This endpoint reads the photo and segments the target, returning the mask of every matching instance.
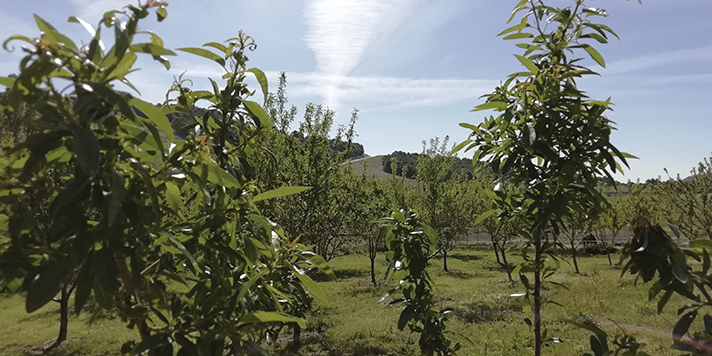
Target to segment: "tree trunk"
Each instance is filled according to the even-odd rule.
[[[513,282],[512,276],[511,272],[512,272],[506,257],[505,251],[503,248],[501,252],[502,254],[502,264],[508,276],[509,281],[512,282]]]
[[[60,300],[56,300],[60,305],[60,324],[58,336],[54,343],[44,351],[48,351],[54,349],[58,347],[67,339],[68,325],[69,296],[72,290],[68,290],[68,286],[65,285],[61,290]]]
[[[579,267],[577,261],[576,247],[573,240],[571,242],[571,247],[572,257],[575,269],[575,273],[577,274],[581,274],[580,273]]]
[[[614,241],[615,235],[614,233],[611,237],[611,240],[610,245],[606,244],[604,244],[604,246],[606,249],[607,256],[609,264],[609,266],[612,266],[612,262],[611,255],[610,251],[614,245]],[[602,241],[604,240],[602,239],[601,239]]]
[[[498,249],[498,246],[494,240],[493,238],[492,240],[491,240],[494,251],[496,258],[496,262],[501,265],[500,257]]]
[[[301,346],[301,327],[297,324],[295,322],[293,329],[293,340],[292,347],[294,351],[298,350]]]
[[[60,310],[60,328],[56,344],[59,344],[67,339],[68,323],[68,315],[69,293],[66,285],[61,289]]]
[[[542,285],[541,276],[542,252],[542,231],[535,231],[535,251],[534,286],[533,297],[534,301],[533,305],[534,323],[535,352],[535,356],[541,356],[543,342],[541,332],[541,289]]]
[[[376,277],[375,276],[375,255],[371,256],[369,256],[370,262],[370,271],[372,284],[375,286],[377,285]]]
[[[444,249],[442,250],[443,254],[443,268],[445,272],[449,272],[447,264],[447,249]]]

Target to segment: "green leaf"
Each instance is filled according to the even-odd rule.
[[[315,281],[307,275],[297,269],[295,266],[291,265],[295,275],[310,292],[312,295],[324,303],[328,305],[328,301],[325,293]]]
[[[661,313],[664,308],[664,307],[671,298],[674,292],[671,290],[667,290],[666,292],[661,298],[658,303],[657,309],[658,313]]]
[[[593,60],[597,62],[600,66],[604,68],[606,67],[605,62],[603,58],[597,50],[591,46],[586,44],[582,44],[582,46]]]
[[[203,47],[212,47],[217,49],[223,52],[226,56],[229,55],[228,48],[224,45],[220,43],[214,42],[211,42],[203,44]]]
[[[712,240],[704,239],[696,239],[698,240],[693,240],[689,242],[689,246],[695,248],[695,249],[712,251]]]
[[[40,30],[44,32],[44,38],[50,40],[49,43],[62,43],[67,47],[76,50],[77,48],[76,44],[70,39],[56,30],[53,26],[35,14],[34,17],[37,24]]]
[[[687,333],[690,326],[695,319],[697,315],[697,311],[692,311],[682,316],[676,323],[672,331],[672,336],[674,341],[680,340],[683,336]]]
[[[79,179],[75,178],[69,182],[60,192],[57,196],[52,203],[53,207],[53,214],[57,214],[63,208],[75,202],[82,192],[87,188],[88,184],[88,179]]]
[[[172,51],[167,49],[162,46],[155,43],[138,43],[130,46],[129,48],[134,52],[147,53],[152,55],[155,57],[159,57],[163,55],[177,55]]]
[[[50,262],[35,278],[28,290],[26,300],[26,311],[29,313],[33,312],[40,308],[52,300],[67,282],[73,270],[74,265],[71,257],[66,257],[60,260]]]
[[[477,106],[472,110],[471,111],[473,112],[485,110],[489,110],[493,109],[497,111],[500,111],[506,109],[509,105],[509,104],[505,102],[495,101],[493,102],[488,102]]]
[[[479,225],[480,223],[491,216],[500,212],[500,209],[493,209],[483,213],[478,217],[474,223],[475,226]]]
[[[521,39],[535,37],[532,35],[534,34],[521,32],[522,33],[517,33],[506,36],[503,38],[504,40]]]
[[[14,50],[14,46],[13,48],[9,48],[8,46],[9,42],[16,40],[20,40],[26,42],[31,45],[35,46],[36,44],[34,40],[26,36],[20,35],[15,35],[8,37],[3,43],[3,49],[4,49],[9,52],[13,52]]]
[[[100,148],[98,140],[93,131],[89,128],[76,128],[74,131],[74,153],[77,159],[77,161],[84,171],[91,177],[95,176],[98,172],[100,164]]]
[[[199,271],[198,266],[193,256],[186,248],[182,243],[173,237],[170,233],[163,231],[161,233],[168,238],[171,243],[187,258],[195,269],[197,271]]]
[[[515,57],[528,69],[529,69],[532,74],[535,75],[538,73],[539,69],[529,58],[515,54]]]
[[[599,42],[600,43],[604,44],[608,43],[607,39],[604,37],[598,34],[594,33],[587,33],[589,34],[584,34],[579,37],[580,38],[591,38]]]
[[[276,322],[283,323],[296,323],[302,328],[306,328],[306,323],[303,319],[291,316],[286,314],[273,312],[261,311],[251,313],[241,316],[238,320],[238,326],[245,325],[243,324],[260,323]]]
[[[182,51],[203,57],[212,60],[216,62],[222,66],[225,66],[225,60],[221,57],[210,51],[202,48],[185,47],[176,49]]]
[[[322,272],[326,274],[331,280],[338,280],[334,272],[324,258],[319,255],[315,254],[307,258],[310,262]]]
[[[257,68],[251,68],[246,71],[252,72],[255,76],[262,89],[264,96],[264,100],[265,104],[267,102],[268,94],[269,94],[268,87],[268,81],[266,76],[263,71]]]
[[[13,87],[15,81],[16,80],[11,78],[5,77],[0,77],[0,84],[9,88]]]
[[[258,127],[265,130],[269,130],[272,128],[271,123],[271,119],[264,110],[258,103],[251,101],[243,101],[246,109],[257,119],[255,123]]]
[[[171,143],[175,141],[173,130],[169,120],[163,112],[158,108],[153,105],[142,100],[137,98],[132,98],[129,102],[129,104],[137,108],[147,116],[151,121],[155,123],[168,138]]]
[[[473,141],[468,139],[459,144],[455,147],[454,147],[450,153],[450,155],[452,155],[462,150],[463,148],[472,143],[472,142]],[[460,124],[461,126],[463,125],[461,124]]]
[[[167,16],[167,12],[165,8],[165,6],[161,6],[156,10],[157,20],[159,22],[160,22],[164,20]]]
[[[269,272],[268,270],[264,270],[258,274],[250,277],[250,278],[247,283],[244,284],[240,286],[240,290],[237,299],[240,300],[245,297],[251,288],[262,278]]]
[[[149,35],[151,40],[151,43],[160,47],[164,47],[164,43],[162,39],[157,35],[154,33],[150,31],[140,31],[140,33],[145,33]],[[174,51],[173,54],[174,55],[175,55]]]
[[[223,169],[215,163],[212,159],[209,158],[203,162],[203,166],[207,168],[208,172],[207,178],[209,182],[223,186],[227,188],[240,188],[241,185],[237,179],[232,175]]]
[[[182,201],[180,190],[176,185],[171,182],[166,182],[166,200],[169,206],[176,214],[180,215],[180,208]]]
[[[413,305],[408,305],[402,312],[400,315],[398,322],[398,328],[399,330],[403,330],[409,321],[415,318],[416,314],[416,307]]]
[[[292,186],[289,187],[283,187],[265,192],[259,194],[252,199],[253,202],[255,202],[281,197],[300,193],[310,189],[312,187]]]

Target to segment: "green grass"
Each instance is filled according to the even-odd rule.
[[[59,323],[59,305],[52,302],[31,314],[26,313],[24,307],[24,298],[18,295],[10,295],[0,294],[0,350],[0,355],[6,356],[41,354],[43,346],[51,344],[51,340],[56,339]],[[121,321],[104,315],[98,318],[91,318],[90,313],[86,312],[78,316],[70,314],[68,330],[68,339],[58,348],[48,354],[53,356],[68,355],[121,355],[120,350],[122,343],[134,339],[137,335],[136,331],[127,329]]]
[[[651,355],[676,355],[669,347],[672,342],[670,332],[677,319],[676,310],[686,302],[675,296],[661,315],[656,313],[656,301],[647,302],[648,285],[635,286],[631,276],[620,277],[620,270],[609,266],[605,256],[579,259],[582,275],[573,274],[573,266],[563,263],[562,270],[552,278],[570,288],[553,287],[545,292],[564,307],[548,304],[543,310],[548,336],[563,339],[562,343],[546,345],[544,355],[580,355],[588,350],[589,333],[561,320],[589,316],[610,334],[621,334],[615,323],[647,344],[644,350]],[[414,355],[417,336],[397,329],[397,321],[401,308],[379,301],[387,290],[371,286],[368,271],[368,260],[362,256],[350,255],[330,261],[340,280],[320,282],[330,301],[329,305],[318,305],[317,310],[308,317],[309,328],[302,333],[303,347],[296,353],[288,350],[289,335],[285,334],[268,352],[273,355]],[[489,250],[463,247],[452,252],[449,261],[450,273],[442,272],[442,260],[434,259],[430,272],[436,283],[451,286],[436,290],[438,306],[455,308],[454,316],[448,321],[448,329],[467,336],[475,345],[464,343],[459,355],[527,355],[532,353],[532,334],[523,320],[530,315],[521,312],[522,299],[508,296],[523,290],[520,283],[509,284]],[[0,296],[0,355],[36,354],[37,347],[57,336],[58,306],[53,303],[32,314],[25,313],[22,296]],[[136,330],[127,330],[119,319],[101,319],[88,325],[90,312],[70,319],[68,342],[51,355],[119,355],[121,343],[138,337]],[[377,273],[381,277],[387,264],[380,255],[377,261]]]

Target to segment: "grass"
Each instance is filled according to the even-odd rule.
[[[656,301],[648,302],[648,286],[640,283],[636,287],[631,276],[620,277],[620,269],[609,266],[605,256],[580,258],[581,275],[573,274],[573,267],[565,263],[552,280],[565,284],[569,289],[552,286],[546,293],[563,306],[548,305],[542,310],[549,337],[561,338],[561,343],[547,343],[544,355],[580,355],[587,351],[590,333],[562,320],[590,318],[612,335],[621,334],[621,328],[647,343],[644,350],[651,355],[676,355],[669,347],[672,342],[670,332],[677,319],[676,310],[686,302],[674,296],[661,315],[656,312]],[[330,261],[340,280],[320,282],[330,301],[329,305],[320,305],[308,318],[308,329],[302,332],[302,347],[297,353],[289,350],[289,335],[285,334],[268,352],[272,355],[409,355],[416,353],[417,336],[397,329],[397,321],[401,308],[379,301],[387,290],[371,286],[368,271],[368,260],[362,256],[350,255]],[[451,273],[443,272],[440,259],[434,259],[429,271],[436,283],[450,285],[436,290],[439,307],[456,309],[448,323],[448,330],[467,336],[474,344],[464,343],[459,355],[527,355],[532,353],[532,334],[523,319],[532,316],[521,312],[522,300],[508,295],[523,291],[521,283],[508,283],[505,274],[494,261],[492,252],[482,247],[462,247],[452,252],[448,261]],[[22,296],[0,296],[0,355],[38,354],[38,347],[55,337],[58,323],[57,305],[51,304],[32,314],[25,314]],[[120,320],[104,318],[88,325],[89,315],[84,315],[70,319],[69,340],[51,355],[118,355],[121,344],[138,336],[135,330],[126,329]],[[380,255],[377,261],[377,272],[380,276],[385,272],[386,262]]]

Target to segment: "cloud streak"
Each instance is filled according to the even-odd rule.
[[[289,96],[298,97],[323,97],[324,87],[339,83],[331,89],[332,100],[339,102],[360,103],[362,109],[366,109],[371,105],[428,106],[438,106],[464,100],[472,100],[473,106],[477,97],[489,92],[497,85],[498,81],[492,80],[462,79],[420,79],[389,77],[383,77],[325,76],[319,73],[287,73]],[[277,78],[277,72],[266,73],[269,78]]]
[[[341,95],[343,81],[361,61],[364,55],[376,38],[387,34],[395,29],[408,15],[416,1],[412,0],[307,0],[303,14],[307,29],[304,39],[307,45],[314,53],[317,64],[316,71],[322,80],[323,87],[319,88],[319,94],[325,99],[326,106],[337,106]]]
[[[608,69],[603,73],[607,75],[627,73],[650,68],[678,63],[693,61],[700,61],[712,59],[712,46],[693,49],[687,49],[629,59],[617,61],[609,64]]]

